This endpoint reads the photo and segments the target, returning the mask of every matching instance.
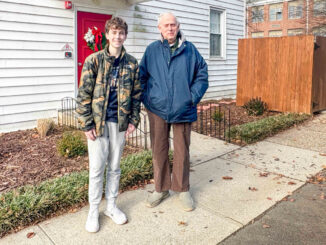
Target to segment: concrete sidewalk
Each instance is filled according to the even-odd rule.
[[[149,193],[154,189],[153,185],[149,185],[142,189],[122,193],[118,199],[118,205],[127,214],[129,221],[126,225],[120,226],[116,225],[101,213],[100,220],[101,230],[94,234],[87,233],[84,229],[88,206],[75,213],[71,213],[51,219],[19,232],[0,239],[0,244],[111,244],[217,244],[245,226],[271,208],[279,201],[304,185],[308,176],[318,173],[326,163],[326,157],[319,154],[323,150],[323,141],[326,137],[326,115],[319,115],[316,119],[301,126],[290,130],[261,142],[241,148],[203,135],[192,133],[191,158],[191,189],[196,205],[196,210],[188,213],[181,210],[177,197],[174,193],[158,207],[151,209],[145,207],[144,201]],[[35,232],[35,236],[30,239],[25,238],[28,232]],[[227,176],[233,178],[229,180],[222,178]],[[104,201],[100,209],[104,211]]]

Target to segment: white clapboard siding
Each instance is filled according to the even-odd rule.
[[[128,38],[125,44],[126,50],[140,60],[142,57],[147,45],[160,38],[157,26],[157,18],[160,13],[169,11],[174,13],[178,18],[181,24],[181,28],[187,40],[193,42],[208,64],[210,86],[204,98],[208,99],[235,96],[236,88],[238,39],[243,37],[244,31],[244,0],[162,0],[150,1],[134,5],[127,5],[123,2],[118,0],[97,1],[87,0],[74,0],[74,8],[69,10],[64,9],[64,1],[60,0],[0,0],[0,132],[35,127],[37,118],[56,117],[56,111],[60,108],[62,97],[76,97],[75,59],[76,55],[75,31],[76,25],[75,10],[105,13],[114,13],[126,20],[129,26]],[[209,7],[226,11],[226,43],[224,59],[214,59],[209,57]],[[73,59],[64,59],[62,48],[67,42],[73,49]]]
[[[58,75],[50,76],[46,75],[48,76],[41,76],[35,77],[37,76],[32,76],[27,79],[24,77],[19,77],[1,78],[0,81],[0,88],[28,86],[41,85],[62,84],[69,84],[67,83],[73,84],[71,81],[75,80],[73,75]]]
[[[57,108],[60,108],[62,98],[66,96],[75,97],[75,65],[73,59],[64,59],[63,46],[67,43],[74,48],[74,11],[64,9],[64,2],[55,0],[0,0],[0,132],[8,131],[16,129],[34,127],[38,118],[49,117],[57,117]]]

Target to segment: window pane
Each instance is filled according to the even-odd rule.
[[[278,37],[282,36],[282,31],[280,30],[276,30],[274,31],[269,31],[269,37]]]
[[[314,16],[319,16],[326,15],[326,1],[324,0],[314,0],[314,4],[313,8]]]
[[[264,37],[264,32],[252,32],[251,34],[252,38],[259,38]]]
[[[210,34],[210,56],[221,56],[221,35],[219,34]]]
[[[220,34],[221,30],[220,32],[220,14],[221,16],[220,12],[219,12],[215,10],[211,10],[210,13],[210,32],[216,34]]]
[[[288,32],[288,36],[292,36],[301,35],[305,32],[304,31],[303,29],[289,29]]]
[[[283,8],[283,4],[273,4],[269,6],[269,20],[272,21],[278,20],[282,20],[282,14]]]
[[[302,18],[303,8],[303,1],[292,1],[288,3],[288,9],[289,9],[288,13],[289,19],[295,19]]]
[[[260,7],[252,7],[252,22],[263,22],[264,20],[264,7],[262,6],[258,6]]]

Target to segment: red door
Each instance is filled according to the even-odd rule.
[[[87,56],[94,52],[87,46],[85,39],[84,41],[84,36],[88,30],[88,28],[91,28],[95,26],[101,30],[101,32],[105,33],[105,24],[108,19],[111,19],[112,15],[99,14],[95,13],[77,11],[77,16],[77,50],[78,72],[78,87],[79,85],[82,67]]]

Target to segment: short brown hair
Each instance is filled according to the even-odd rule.
[[[114,17],[109,20],[106,21],[105,28],[106,33],[109,33],[109,30],[112,29],[121,29],[125,31],[125,34],[128,34],[128,26],[127,24],[122,18],[118,17]]]

